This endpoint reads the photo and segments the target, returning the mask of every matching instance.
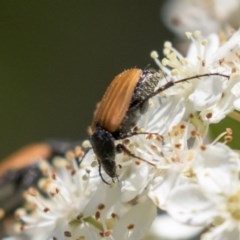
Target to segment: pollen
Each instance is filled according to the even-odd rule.
[[[140,165],[141,163],[141,161],[140,160],[136,160],[135,163],[136,165]]]
[[[187,65],[189,62],[187,58],[183,58],[182,57],[181,62],[183,65]]]
[[[69,159],[74,159],[75,157],[75,153],[72,151],[67,151],[66,154],[66,158]]]
[[[170,61],[166,58],[165,57],[162,61],[163,66],[168,66],[170,63]]]
[[[153,134],[148,134],[146,137],[147,140],[151,140],[153,138]]]
[[[192,131],[191,132],[191,136],[194,137],[198,137],[202,135],[198,132],[199,131],[194,130]]]
[[[95,216],[96,219],[99,219],[101,215],[99,211],[96,211]]]
[[[237,70],[234,66],[231,71],[232,71],[232,73],[238,72],[237,71]]]
[[[151,58],[156,59],[160,56],[158,54],[157,51],[152,51],[150,54]]]
[[[128,230],[130,230],[134,229],[135,225],[134,224],[130,224],[127,226]]]
[[[171,72],[172,77],[173,76],[176,76],[180,74],[180,71],[177,69],[173,69]]]
[[[124,145],[129,145],[130,144],[130,140],[128,139],[124,139],[123,142]]]
[[[224,58],[220,59],[219,58],[219,63],[221,66],[224,62]]]
[[[115,219],[117,218],[117,214],[116,213],[112,213],[111,216],[114,220]]]
[[[71,174],[71,176],[74,176],[76,174],[76,170],[74,169],[72,169]]]
[[[228,135],[226,135],[224,139],[226,142],[231,142],[232,140],[232,136]]]
[[[233,132],[231,128],[226,128],[226,132],[228,135],[232,135]]]
[[[68,163],[66,163],[65,166],[66,169],[70,171],[72,170],[72,166]]]
[[[72,236],[71,232],[67,231],[65,231],[64,234],[65,237],[72,237]]]
[[[108,230],[109,231],[99,232],[99,233],[101,237],[110,237],[112,233],[112,231]]]
[[[158,142],[162,142],[164,140],[163,137],[164,136],[158,135],[157,135],[156,139]]]
[[[77,220],[81,220],[84,216],[83,214],[79,214],[76,218]]]
[[[44,213],[45,211],[45,213],[50,211],[51,210],[47,207],[46,206],[43,210]]]
[[[91,146],[91,144],[89,140],[86,140],[82,142],[82,147],[85,148],[90,148]]]
[[[155,145],[151,145],[151,149],[154,151],[157,151],[157,146]]]
[[[180,127],[180,128],[184,130],[186,127],[186,125],[185,124],[181,124]]]
[[[194,38],[197,39],[201,36],[201,32],[199,31],[195,31],[193,34]]]
[[[109,230],[104,232],[104,236],[107,237],[111,236],[112,233],[113,232]]]
[[[20,208],[16,210],[14,214],[15,218],[18,219],[19,219],[26,214],[26,213],[25,209],[21,208]]]
[[[86,154],[85,153],[80,146],[77,146],[75,149],[75,154],[76,156],[81,158],[82,157]]]
[[[52,175],[52,179],[55,180],[56,180],[56,173],[53,173]]]
[[[20,226],[20,231],[22,231],[23,232],[25,227],[22,223]]]
[[[193,38],[192,37],[192,33],[190,32],[185,32],[186,37],[189,39]]]
[[[203,39],[201,42],[202,45],[204,46],[208,45],[208,40],[207,39]]]
[[[181,143],[177,143],[176,145],[175,143],[175,148],[180,149],[182,145]]]
[[[208,119],[212,118],[213,114],[211,112],[206,115],[206,116]]]
[[[207,147],[205,145],[201,145],[200,148],[202,151],[205,151]]]
[[[38,196],[38,191],[34,188],[32,187],[28,189],[28,194],[35,197]]]
[[[100,210],[103,210],[105,207],[106,206],[102,203],[101,202],[98,206],[99,211]]]

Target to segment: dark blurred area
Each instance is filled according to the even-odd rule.
[[[155,0],[149,1],[140,0],[136,1],[112,1],[108,0],[96,2],[71,0],[67,1],[46,0],[34,1],[26,0],[25,2],[9,0],[0,2],[0,107],[1,111],[0,132],[0,159],[24,145],[33,142],[49,139],[64,139],[79,140],[87,137],[87,128],[91,121],[93,111],[97,102],[101,97],[105,89],[114,76],[123,70],[132,67],[146,68],[149,64],[155,67],[153,62],[149,56],[151,50],[155,49],[160,51],[165,40],[171,40],[171,35],[162,24],[160,16],[160,9],[164,1]]]

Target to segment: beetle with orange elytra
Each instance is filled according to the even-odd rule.
[[[94,153],[95,153],[99,164],[99,173],[103,182],[109,184],[103,177],[101,171],[101,167],[103,168],[107,175],[111,177],[113,182],[115,177],[117,179],[115,158],[117,152],[124,152],[133,157],[141,160],[147,162],[147,161],[133,154],[121,143],[115,146],[115,140],[125,139],[126,138],[138,134],[145,134],[131,131],[131,130],[136,124],[139,117],[147,111],[148,104],[148,100],[163,91],[179,83],[194,79],[211,76],[219,76],[227,78],[230,76],[219,73],[208,73],[185,78],[175,81],[169,81],[164,85],[157,88],[160,79],[159,76],[159,72],[152,70],[143,70],[136,68],[131,68],[133,69],[126,70],[116,76],[107,89],[102,99],[95,110],[91,128],[90,139]]]

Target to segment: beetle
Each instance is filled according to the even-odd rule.
[[[129,131],[135,124],[140,115],[144,113],[147,108],[145,99],[153,92],[159,80],[156,76],[156,72],[149,70],[143,70],[136,68],[131,68],[133,69],[126,70],[116,76],[107,89],[102,99],[96,108],[91,126],[91,134],[90,139],[93,150],[96,154],[99,165],[99,173],[103,182],[109,184],[102,176],[101,171],[101,167],[103,167],[104,171],[113,179],[117,177],[116,172],[116,166],[115,159],[116,153],[124,150],[130,154],[130,152],[126,150],[124,146],[120,144],[116,147],[114,142],[118,139],[123,139],[133,134]]]
[[[65,156],[66,151],[73,149],[81,143],[80,141],[72,142],[67,141],[63,140],[53,140],[49,139],[40,143],[35,143],[29,144],[21,148],[17,151],[12,154],[1,161],[0,166],[0,187],[1,191],[0,198],[0,202],[1,210],[2,208],[7,216],[10,213],[19,206],[20,206],[23,200],[22,197],[23,192],[31,186],[36,186],[38,181],[43,175],[38,165],[39,161],[44,159],[48,161],[48,163],[52,165],[52,161],[55,156]]]
[[[55,156],[65,156],[66,152],[75,148],[80,145],[82,141],[74,141],[50,139],[39,143],[32,143],[25,146],[8,156],[0,162],[0,187],[1,191],[0,196],[0,212],[5,214],[2,218],[0,216],[0,240],[7,234],[9,226],[12,226],[14,217],[13,216],[14,211],[23,204],[23,193],[30,187],[37,187],[38,180],[44,176],[38,165],[39,161],[45,159],[51,166],[53,160]]]
[[[118,144],[115,147],[115,140],[123,139],[134,135],[139,134],[130,130],[135,126],[138,119],[147,109],[148,101],[152,97],[178,83],[184,82],[188,80],[214,75],[217,76],[230,77],[226,75],[218,73],[209,73],[186,78],[176,81],[169,81],[164,85],[156,89],[157,85],[159,82],[159,72],[152,70],[142,70],[138,68],[133,68],[126,70],[116,76],[110,84],[98,105],[94,113],[93,120],[90,129],[90,141],[94,152],[97,158],[99,165],[99,173],[101,178],[104,183],[109,184],[103,177],[101,171],[101,166],[106,174],[111,177],[113,182],[116,177],[117,179],[115,157],[118,152],[124,152],[131,156],[146,162],[145,160],[132,154],[123,144]]]

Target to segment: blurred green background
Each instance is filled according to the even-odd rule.
[[[125,69],[136,66],[142,68],[154,64],[149,56],[151,50],[156,49],[160,51],[165,40],[171,40],[172,36],[163,25],[160,16],[160,8],[164,1],[159,0],[117,1],[106,0],[102,1],[61,0],[41,0],[35,1],[29,0],[21,1],[8,0],[0,2],[0,109],[1,113],[0,128],[0,159],[25,144],[52,138],[77,140],[87,138],[86,130],[91,121],[96,102],[100,99],[105,89],[115,75]]]

